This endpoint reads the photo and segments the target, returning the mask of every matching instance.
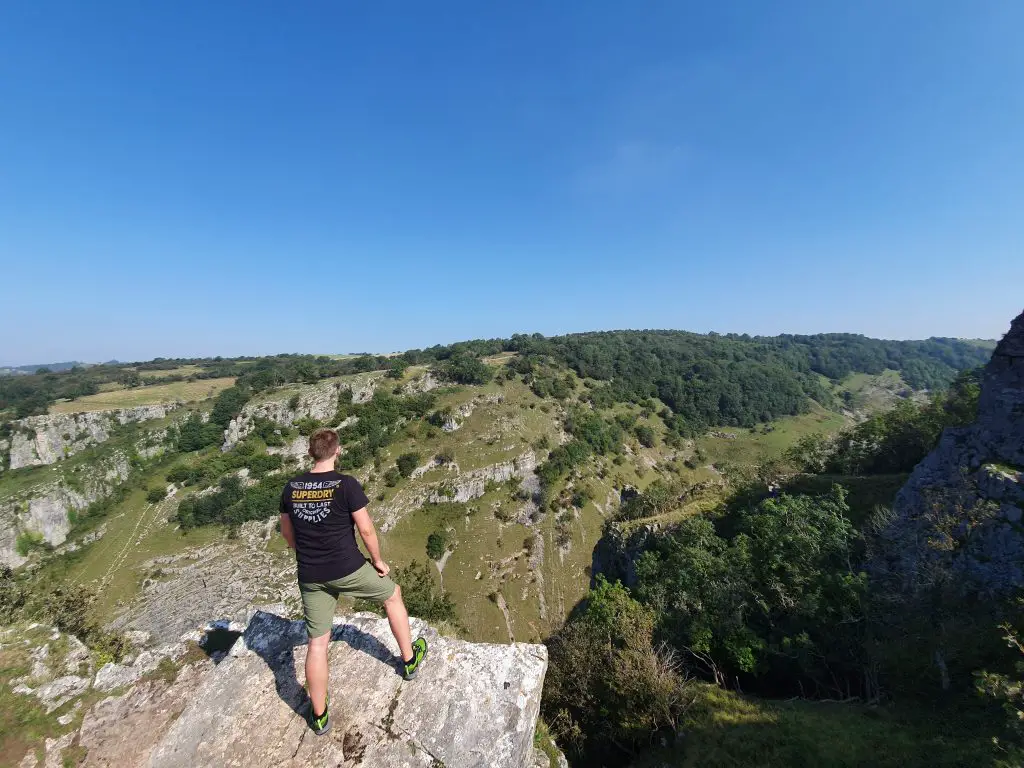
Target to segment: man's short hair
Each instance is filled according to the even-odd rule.
[[[339,439],[337,433],[331,429],[318,429],[311,434],[309,440],[309,453],[317,462],[331,457],[339,445]]]

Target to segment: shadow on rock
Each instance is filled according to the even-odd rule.
[[[257,611],[252,618],[243,634],[244,645],[262,658],[274,675],[276,691],[282,700],[297,714],[305,717],[309,700],[303,684],[299,682],[295,670],[295,648],[307,644],[308,639],[304,623],[300,621],[292,621],[273,614]],[[350,624],[338,624],[333,627],[330,641],[341,641],[391,667],[398,674],[397,657],[375,637]]]

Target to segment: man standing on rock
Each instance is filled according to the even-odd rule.
[[[306,685],[310,699],[309,725],[319,735],[329,730],[328,697],[328,645],[338,596],[343,594],[382,603],[402,655],[404,679],[413,679],[427,653],[427,643],[422,637],[412,642],[408,614],[398,585],[388,577],[390,567],[381,558],[377,534],[367,510],[368,499],[356,478],[336,472],[335,464],[340,451],[338,435],[334,430],[320,429],[309,437],[309,453],[314,461],[313,469],[288,481],[281,498],[281,531],[289,546],[296,550],[298,578],[309,641],[305,664]],[[369,561],[364,557],[355,540],[357,529],[369,555]]]

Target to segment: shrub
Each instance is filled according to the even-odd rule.
[[[158,503],[167,497],[167,489],[161,485],[148,490],[146,497],[147,502],[154,504]]]
[[[384,474],[384,483],[389,487],[395,487],[398,483],[401,476],[400,471],[395,467],[391,467],[386,470]]]
[[[320,420],[310,417],[304,417],[294,421],[294,425],[298,431],[300,435],[308,437],[315,431],[324,426]]]
[[[398,470],[403,478],[408,478],[417,466],[420,459],[420,454],[415,452],[409,452],[401,455],[397,458],[396,463]]]
[[[439,530],[431,533],[428,537],[426,547],[427,556],[432,560],[440,560],[448,549],[449,539],[447,530]]]
[[[454,451],[450,448],[443,448],[435,456],[435,460],[440,464],[444,465],[453,463],[455,460],[455,456]]]
[[[20,556],[25,557],[33,550],[43,548],[45,544],[43,535],[41,533],[26,530],[18,534],[16,538],[15,547],[17,552]]]
[[[580,764],[624,765],[636,749],[650,744],[661,731],[675,732],[696,695],[672,651],[654,645],[655,613],[632,598],[628,590],[619,583],[610,584],[599,575],[595,588],[589,593],[581,611],[577,612],[564,627],[547,641],[550,662],[543,693],[542,712],[559,741]]]
[[[653,448],[656,443],[655,435],[652,429],[645,425],[638,425],[634,431],[639,443],[643,446],[649,448]]]

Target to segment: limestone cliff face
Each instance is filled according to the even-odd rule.
[[[66,414],[57,414],[28,417],[12,423],[13,433],[8,447],[10,470],[24,467],[53,464],[86,448],[106,441],[116,426],[162,418],[181,405],[173,403],[165,405],[149,405],[117,410]]]
[[[84,510],[90,504],[111,494],[116,487],[127,479],[131,471],[128,457],[124,452],[116,451],[99,461],[82,475],[81,481],[71,482],[68,477],[31,487],[24,492],[0,502],[0,564],[15,567],[22,565],[27,559],[17,552],[16,544],[18,535],[23,532],[39,534],[48,543],[55,546],[64,542],[71,527],[69,512]]]
[[[339,393],[346,388],[352,392],[353,402],[362,403],[371,399],[376,387],[385,374],[376,372],[356,377],[351,381],[325,381],[301,388],[297,396],[297,402],[292,406],[293,394],[284,394],[269,400],[261,400],[246,404],[239,415],[230,422],[224,434],[223,451],[229,450],[251,432],[257,419],[263,418],[282,426],[291,426],[297,419],[312,418],[330,424],[338,412]]]
[[[548,659],[545,646],[524,644],[479,644],[444,637],[420,620],[412,619],[413,634],[426,636],[431,650],[416,680],[404,682],[397,669],[398,652],[386,620],[366,613],[335,620],[329,655],[332,728],[326,735],[315,737],[303,720],[307,701],[301,682],[307,640],[303,623],[257,611],[245,626],[227,628],[245,630],[229,651],[213,654],[214,663],[199,661],[183,668],[174,681],[139,678],[157,665],[158,652],[143,652],[129,665],[107,665],[79,687],[121,691],[97,703],[85,716],[80,727],[47,742],[46,761],[59,765],[63,749],[73,745],[87,749],[83,766],[145,766],[169,768],[203,765],[377,767],[520,768],[538,765],[533,740]],[[181,655],[170,645],[161,654]]]
[[[1024,527],[1020,524],[1024,507],[1024,312],[1015,319],[984,370],[976,422],[967,427],[945,429],[937,447],[918,465],[897,497],[890,522],[880,531],[879,552],[873,564],[877,573],[895,578],[903,592],[913,592],[931,582],[937,571],[952,572],[952,577],[968,588],[992,595],[1007,595],[1024,586]]]

